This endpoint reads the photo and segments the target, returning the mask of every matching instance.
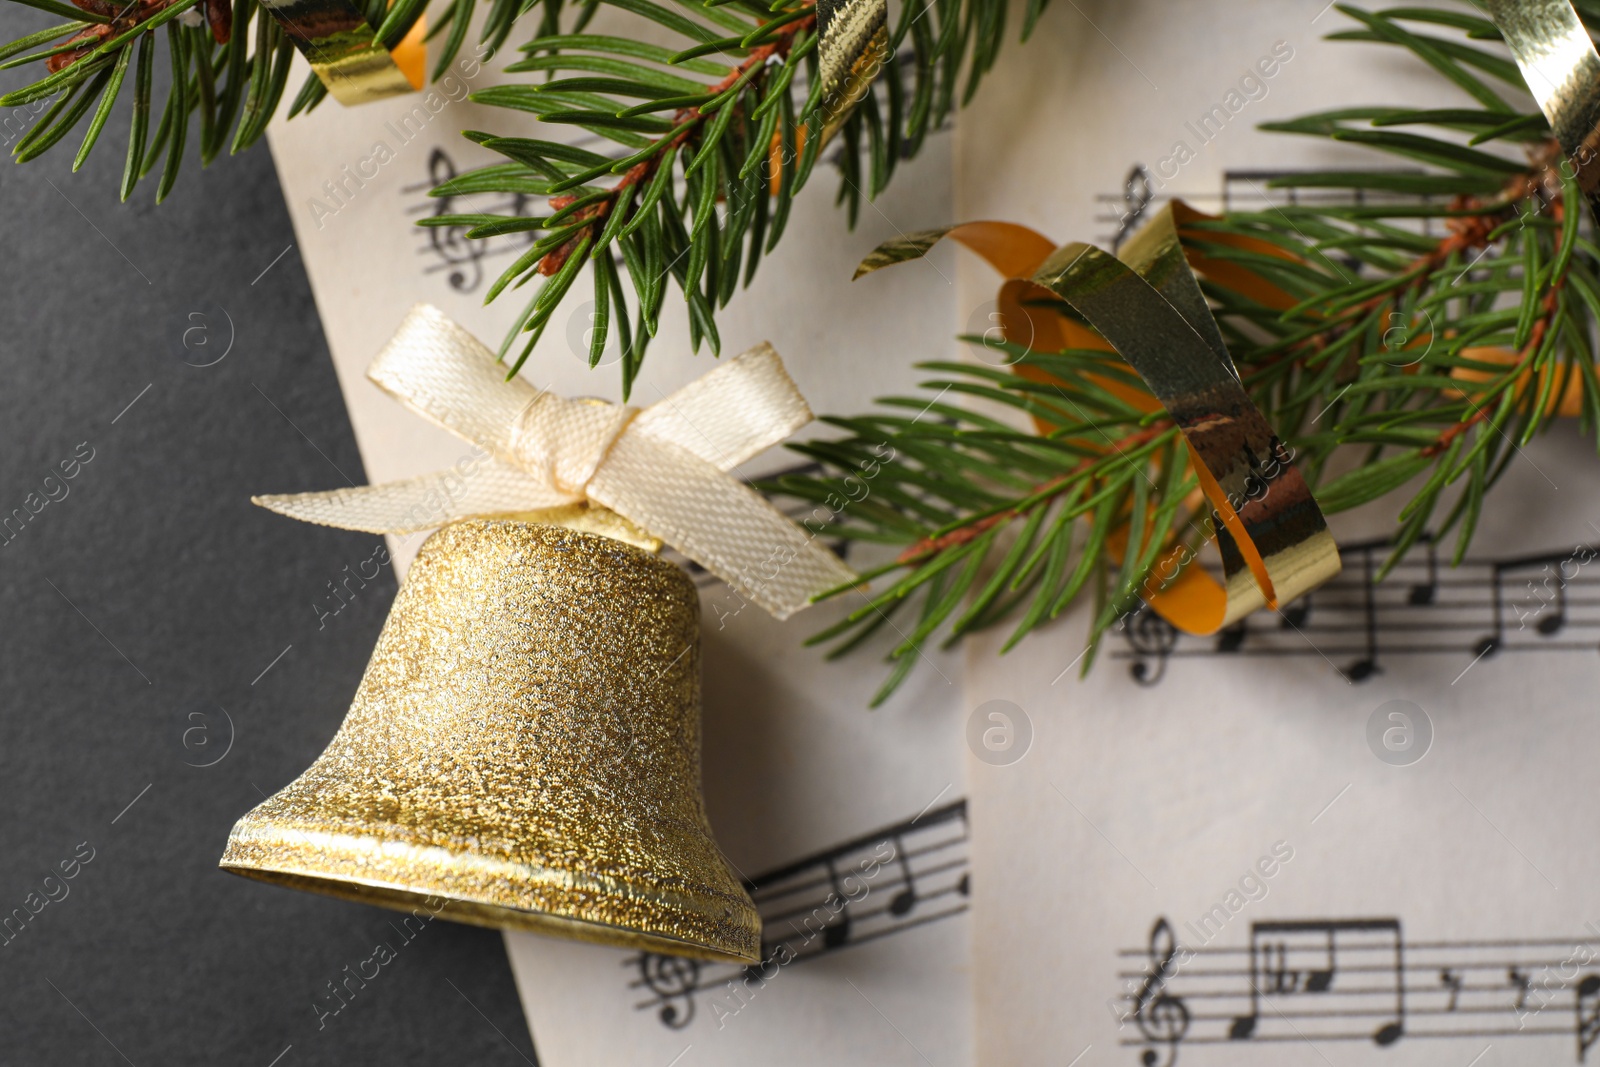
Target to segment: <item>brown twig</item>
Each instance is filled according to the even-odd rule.
[[[909,564],[956,546],[968,543],[987,530],[1018,517],[1023,513],[1014,507],[1003,511],[977,518],[936,537],[925,537],[901,552],[896,559],[896,563]],[[1025,494],[1029,499],[1037,498],[1035,504],[1054,497],[1067,487],[1073,479],[1105,455],[1080,460],[1071,470],[1040,483]],[[1121,452],[1148,442],[1172,427],[1170,420],[1160,420],[1149,427],[1110,443],[1108,451]]]
[[[1541,303],[1540,315],[1533,324],[1527,340],[1514,363],[1508,368],[1506,375],[1513,378],[1520,373],[1524,363],[1538,352],[1554,320],[1566,279],[1564,275],[1553,280]],[[1443,452],[1456,438],[1470,427],[1486,420],[1489,414],[1489,405],[1473,404],[1473,412],[1470,417],[1450,426],[1431,444],[1422,449],[1421,455],[1430,458]],[[1561,200],[1552,201],[1552,213],[1558,222],[1563,218],[1564,208]],[[1560,250],[1560,231],[1554,237],[1556,252]],[[1530,379],[1530,389],[1538,383]]]
[[[1538,196],[1550,203],[1557,220],[1563,212],[1559,198],[1551,198],[1548,180],[1553,171],[1548,152],[1536,153],[1534,168],[1509,182],[1499,195],[1489,202],[1473,196],[1459,196],[1450,204],[1453,212],[1477,211],[1448,219],[1449,234],[1400,272],[1404,280],[1358,305],[1357,319],[1362,319],[1402,295],[1407,289],[1423,285],[1429,276],[1458,254],[1486,247],[1491,234],[1526,200]],[[975,519],[936,537],[925,537],[898,554],[897,563],[911,564],[953,547],[969,543],[984,532],[1021,515],[1013,508]],[[1517,366],[1538,350],[1552,322],[1565,279],[1556,279],[1544,297],[1541,316],[1534,325]],[[1297,356],[1295,350],[1311,345],[1319,352],[1352,327],[1343,322],[1304,339],[1264,363],[1270,363]],[[1448,428],[1423,454],[1430,457],[1444,450],[1455,438],[1488,415],[1481,407],[1472,417]],[[1072,470],[1042,483],[1027,494],[1031,497],[1056,493],[1096,460],[1097,456],[1080,461]],[[1144,443],[1171,425],[1164,421],[1112,444],[1117,451]]]
[[[109,38],[123,34],[158,14],[180,0],[136,0],[123,4],[101,0],[73,0],[74,4],[85,11],[108,18],[110,22],[91,25],[69,37],[65,43],[83,42],[78,48],[48,56],[45,60],[47,72],[53,74],[85,58]],[[226,44],[231,36],[231,10],[226,0],[200,0],[198,7],[206,19],[218,44]]]
[[[605,198],[576,214],[576,221],[587,221],[589,225],[576,228],[570,237],[542,258],[537,267],[539,274],[549,277],[558,272],[584,237],[601,225],[629,189],[649,181],[670,150],[685,143],[705,117],[698,106],[676,111],[672,130],[664,134],[657,142],[668,141],[648,158],[628,170]],[[786,57],[798,32],[815,26],[817,17],[813,14],[784,26],[773,41],[757,47],[722,80],[708,88],[708,94],[715,96],[731,87],[752,68],[763,65],[773,56]],[[558,196],[550,200],[551,209],[559,210],[575,201],[573,196]],[[736,106],[730,100],[724,107]]]
[[[1355,306],[1355,315],[1299,340],[1259,364],[1262,368],[1302,357],[1309,347],[1313,356],[1343,337],[1359,322],[1401,297],[1407,290],[1421,286],[1454,255],[1486,247],[1491,233],[1513,214],[1519,204],[1528,199],[1541,196],[1548,200],[1550,176],[1555,173],[1548,154],[1553,149],[1559,158],[1559,147],[1553,140],[1533,153],[1533,164],[1527,172],[1508,181],[1498,196],[1488,200],[1470,195],[1456,196],[1449,205],[1452,212],[1478,212],[1470,215],[1456,215],[1445,220],[1450,233],[1439,240],[1434,248],[1419,256],[1398,274],[1401,279],[1388,289]]]

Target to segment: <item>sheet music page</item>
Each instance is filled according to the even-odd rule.
[[[966,697],[996,750],[972,766],[975,973],[979,1063],[1119,1064],[1430,1064],[1583,1062],[1600,1028],[1600,866],[1581,807],[1600,742],[1593,692],[1600,677],[1600,481],[1591,446],[1568,431],[1529,446],[1486,511],[1471,567],[1430,571],[1425,546],[1383,583],[1367,586],[1367,563],[1381,563],[1383,548],[1362,547],[1377,518],[1337,523],[1346,573],[1284,615],[1258,614],[1237,632],[1194,639],[1148,624],[1108,636],[1091,675],[1080,682],[1073,661],[1082,649],[1082,615],[998,659],[992,640],[970,650]]]
[[[1468,566],[1452,571],[1420,544],[1384,583],[1369,585],[1393,517],[1380,509],[1335,517],[1345,574],[1281,616],[1265,612],[1214,638],[1179,637],[1149,614],[1107,638],[1089,678],[1077,676],[1086,624],[1082,612],[999,657],[1000,632],[968,645],[966,703],[980,758],[971,762],[977,1063],[1017,1065],[1544,1064],[1593,1060],[1600,1029],[1600,867],[1583,808],[1600,742],[1594,695],[1600,675],[1599,467],[1570,423],[1523,450],[1486,506]],[[1387,165],[1380,157],[1252,129],[1255,123],[1322,109],[1404,101],[1419,107],[1462,106],[1462,98],[1398,50],[1318,39],[1352,24],[1322,3],[1202,2],[1161,6],[1081,1],[1052,7],[1027,51],[1060,54],[1060,64],[1018,63],[998,70],[958,129],[959,216],[1027,222],[1058,240],[1110,241],[1130,167],[1142,163],[1158,197],[1177,193],[1214,212],[1223,198],[1264,194],[1260,171],[1322,164]],[[1264,56],[1279,60],[1227,121],[1197,137],[1197,126]],[[982,308],[997,283],[972,257],[960,264],[964,308]]]
[[[848,611],[846,603],[819,606],[779,624],[703,575],[704,776],[709,814],[724,853],[751,880],[779,962],[762,976],[514,933],[506,941],[544,1067],[621,1063],[807,1062],[824,1055],[843,1062],[970,1063],[965,794],[958,654],[929,651],[924,669],[883,708],[867,710],[885,667],[871,652],[831,664],[801,642]],[[433,302],[494,348],[522,306],[526,293],[508,293],[486,308],[482,295],[526,242],[466,242],[459,233],[412,226],[425,213],[506,208],[478,197],[470,206],[428,198],[427,190],[451,175],[500,159],[458,136],[466,128],[569,141],[583,135],[570,127],[540,127],[529,115],[462,102],[466,92],[504,81],[504,57],[437,85],[439,111],[418,95],[346,109],[329,102],[311,115],[273,123],[270,140],[298,239],[290,254],[303,256],[370,481],[408,477],[447,467],[466,455],[467,445],[411,415],[365,379],[365,368],[414,302]],[[718,318],[725,356],[769,339],[817,413],[857,413],[870,397],[914,391],[916,358],[942,358],[955,350],[954,261],[947,251],[870,287],[849,284],[854,266],[878,242],[952,218],[950,135],[939,132],[875,205],[864,205],[854,234],[833,204],[837,177],[823,164],[796,203],[781,245]],[[557,393],[620,399],[618,370],[587,367],[587,279],[583,279],[521,373]],[[716,366],[708,350],[690,354],[682,299],[669,298],[631,402],[647,406]],[[741,469],[747,476],[795,466],[799,457],[776,448]],[[401,575],[423,537],[389,539]],[[266,491],[298,491],[326,486],[276,486]],[[604,10],[590,32],[608,32]]]
[[[967,837],[965,803],[941,803],[766,873],[748,869],[763,922],[764,963],[746,968],[521,937],[507,939],[542,1056],[552,1064],[710,1064],[714,1065],[844,1063],[957,1065],[971,1063]],[[954,729],[953,716],[939,716]]]

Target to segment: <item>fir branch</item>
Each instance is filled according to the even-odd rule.
[[[87,118],[89,124],[75,152],[73,171],[80,169],[95,147],[125,86],[133,88],[128,155],[120,191],[126,201],[139,181],[162,163],[156,201],[165,199],[177,180],[191,124],[199,120],[198,140],[202,165],[209,165],[228,142],[233,130],[232,151],[242,150],[258,141],[281,96],[292,46],[269,16],[262,16],[255,0],[74,0],[82,10],[30,0],[12,0],[75,19],[17,40],[0,51],[8,68],[43,62],[45,76],[0,97],[0,106],[12,107],[52,98],[54,103],[12,148],[17,162],[29,162],[56,145]],[[163,35],[173,76],[153,137],[149,134],[157,31]],[[65,37],[43,51],[27,53],[28,47]]]
[[[885,189],[900,161],[915,156],[927,136],[972,94],[995,58],[1004,33],[1004,0],[918,0],[900,10],[881,75],[862,102],[846,116],[824,98],[818,74],[816,14],[811,1],[677,0],[667,7],[650,0],[598,0],[673,32],[685,47],[675,50],[624,37],[568,33],[541,36],[522,47],[526,57],[505,69],[545,80],[480,90],[472,99],[589,131],[612,143],[610,152],[590,153],[553,142],[470,133],[470,137],[511,161],[477,172],[479,192],[515,188],[549,195],[553,215],[486,219],[468,229],[468,238],[481,239],[513,229],[543,234],[491,287],[490,297],[544,278],[500,350],[514,374],[531,352],[573,283],[570,262],[580,244],[594,265],[590,365],[598,363],[615,333],[625,335],[620,361],[625,396],[656,333],[670,278],[688,303],[691,346],[720,350],[715,317],[781,240],[794,197],[807,181],[829,137],[839,140],[840,194],[852,226],[862,201]],[[462,226],[461,215],[425,219],[424,225]],[[464,187],[459,179],[433,191],[436,196],[457,196]],[[625,273],[632,285],[632,304],[617,279]]]
[[[258,143],[283,99],[294,46],[284,29],[253,0],[73,0],[74,7],[55,0],[9,0],[68,20],[0,46],[0,70],[43,64],[44,76],[0,96],[0,107],[13,107],[53,98],[54,104],[12,151],[18,163],[36,159],[88,119],[72,168],[78,170],[93,150],[125,85],[134,87],[129,150],[120,197],[126,202],[136,185],[162,162],[156,200],[163,201],[178,178],[191,126],[197,123],[201,166],[209,166],[225,148],[233,155]],[[405,38],[422,14],[426,0],[358,0],[382,45],[392,49]],[[456,61],[475,0],[455,0],[444,23],[433,30],[451,29],[436,50],[435,79]],[[500,48],[522,10],[523,0],[492,0],[478,55]],[[164,36],[173,77],[152,138],[149,125],[156,36]],[[314,109],[327,96],[323,83],[311,73],[289,106],[290,117]],[[546,24],[561,10],[561,0],[544,0]]]
[[[1191,255],[1249,271],[1287,295],[1287,305],[1269,306],[1209,279],[1202,282],[1245,385],[1330,514],[1403,491],[1394,548],[1384,573],[1423,535],[1453,536],[1457,564],[1469,547],[1487,494],[1526,443],[1562,416],[1577,417],[1600,449],[1600,389],[1592,337],[1600,311],[1600,254],[1582,197],[1542,115],[1529,108],[1515,67],[1491,43],[1499,33],[1464,2],[1464,11],[1400,8],[1376,12],[1340,5],[1362,28],[1332,36],[1404,48],[1462,89],[1467,104],[1453,109],[1353,108],[1265,125],[1270,131],[1356,143],[1402,161],[1408,170],[1329,171],[1295,175],[1274,185],[1348,193],[1345,200],[1234,212],[1181,234]],[[1084,671],[1099,640],[1161,586],[1154,565],[1170,553],[1190,567],[1214,523],[1166,413],[1136,410],[1102,386],[1129,373],[1115,354],[1094,350],[1044,352],[969,337],[991,363],[931,364],[926,396],[888,398],[883,412],[831,421],[846,436],[794,447],[823,465],[823,474],[779,479],[768,488],[817,503],[832,535],[899,549],[870,575],[883,583],[864,605],[817,638],[839,655],[863,645],[882,616],[915,603],[888,655],[892,668],[880,700],[906,676],[922,644],[1009,622],[1008,648],[1089,593],[1095,598]],[[977,398],[1055,427],[1043,435],[948,401],[946,393]],[[861,459],[871,448],[895,456],[865,476]],[[1241,245],[1240,237],[1272,247],[1274,256]]]
[[[658,321],[671,280],[688,303],[691,347],[720,350],[715,317],[781,240],[793,203],[831,138],[838,137],[839,195],[853,227],[863,198],[874,198],[959,104],[967,102],[996,60],[1004,32],[1004,0],[912,0],[900,9],[880,78],[848,115],[824,97],[818,75],[816,14],[811,0],[585,0],[569,21],[564,0],[490,0],[477,54],[500,51],[517,23],[538,8],[536,35],[509,69],[541,80],[480,90],[473,99],[600,135],[613,149],[601,154],[547,140],[468,133],[509,162],[466,174],[433,190],[435,197],[509,191],[551,196],[548,217],[441,214],[421,224],[466,227],[469,240],[525,231],[538,236],[490,289],[490,298],[541,279],[500,354],[522,343],[511,367],[520,367],[586,264],[592,264],[594,318],[589,357],[595,365],[615,338],[621,342],[624,393],[630,389]],[[87,119],[74,169],[88,159],[124,87],[134,90],[122,199],[161,162],[158,202],[173,190],[196,119],[202,165],[209,165],[225,146],[234,154],[258,142],[283,98],[293,42],[255,0],[124,0],[10,0],[71,19],[0,48],[0,68],[45,63],[45,76],[0,97],[0,107],[54,98],[54,105],[13,150],[20,162],[38,157]],[[670,50],[635,38],[583,33],[601,2],[676,34],[684,47]],[[463,47],[477,0],[452,0],[432,32],[435,78],[443,76]],[[383,45],[396,46],[420,18],[425,0],[360,0]],[[151,128],[155,31],[179,17],[182,23],[166,34],[174,83]],[[319,106],[327,91],[313,74],[287,107],[291,117]],[[1043,0],[1029,0],[1024,38],[1043,9]]]

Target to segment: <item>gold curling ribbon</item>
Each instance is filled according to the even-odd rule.
[[[831,140],[866,94],[888,56],[887,0],[815,0],[821,94],[818,109],[819,150]],[[770,196],[779,196],[785,162],[782,134],[774,134],[769,146]],[[810,121],[795,128],[792,150],[796,159],[805,149],[810,132]]]
[[[816,0],[819,72],[822,87],[823,143],[834,134],[856,104],[864,97],[886,58],[888,49],[887,0]]]
[[[1500,30],[1521,71],[1528,88],[1540,106],[1573,169],[1574,178],[1600,221],[1600,55],[1569,0],[1478,0]]]
[[[1214,510],[1212,531],[1224,564],[1223,584],[1198,567],[1182,566],[1183,545],[1172,546],[1156,563],[1156,573],[1171,583],[1144,592],[1150,606],[1179,629],[1196,634],[1213,633],[1261,607],[1278,608],[1339,574],[1339,553],[1323,517],[1290,454],[1246,393],[1178,237],[1181,226],[1210,218],[1179,202],[1170,203],[1128,242],[1119,258],[1079,242],[1058,247],[1037,232],[1010,223],[982,222],[913,234],[881,246],[859,266],[856,276],[923,255],[946,235],[978,253],[1007,278],[997,301],[1006,340],[1044,351],[1072,348],[1115,349],[1151,390],[1148,395],[1107,379],[1096,381],[1142,411],[1165,408],[1183,433],[1202,491]],[[1037,304],[1039,295],[1051,295],[1071,305],[1097,332]],[[1260,279],[1239,279],[1269,306],[1288,296]],[[1018,368],[1033,379],[1051,380],[1036,368]]]
[[[725,473],[812,421],[812,413],[772,347],[763,342],[646,409],[554,396],[517,377],[507,382],[494,354],[435,307],[417,305],[369,368],[367,377],[411,410],[486,452],[469,472],[448,471],[384,485],[252,498],[259,505],[303,521],[376,533],[407,533],[467,518],[514,518],[576,526],[654,548],[665,541],[777,618],[786,618],[821,593],[857,580],[853,572],[741,480]]]
[[[392,54],[377,38],[375,30],[351,0],[261,0],[261,7],[274,17],[333,97],[343,105],[349,106],[405,94],[422,88],[425,24],[421,17]]]

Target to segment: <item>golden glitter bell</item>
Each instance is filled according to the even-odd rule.
[[[700,791],[699,604],[696,587],[679,567],[622,541],[560,527],[501,521],[465,521],[448,526],[427,540],[402,586],[346,719],[325,752],[297,780],[237,821],[220,864],[236,874],[406,911],[425,904],[443,918],[716,960],[754,963],[760,956],[760,921],[753,904],[713,840]]]

